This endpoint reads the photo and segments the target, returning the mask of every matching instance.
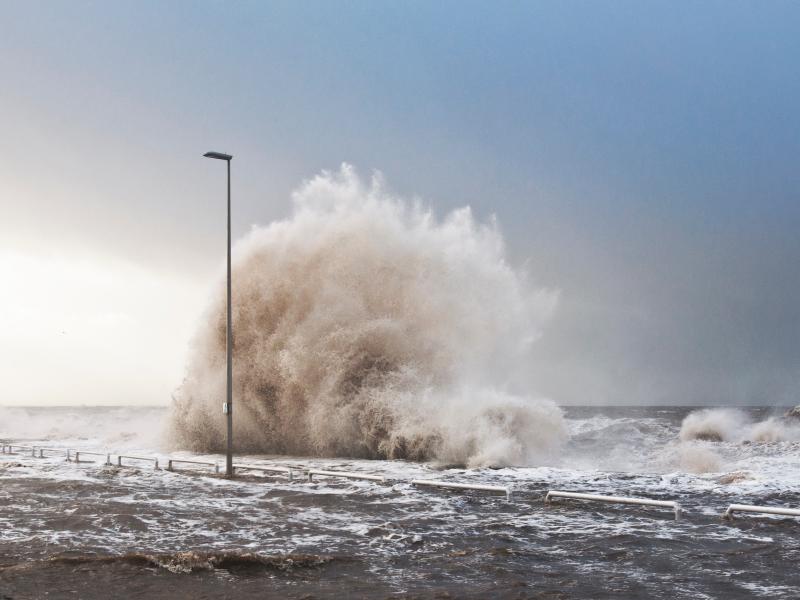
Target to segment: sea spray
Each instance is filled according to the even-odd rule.
[[[64,406],[46,407],[0,406],[0,439],[59,441],[71,447],[81,447],[85,449],[110,449],[119,450],[133,448],[160,448],[164,435],[164,407],[95,406],[89,407],[76,407]]]
[[[470,465],[530,465],[547,459],[567,435],[561,412],[551,401],[521,397],[505,391],[527,364],[530,347],[557,303],[557,293],[533,288],[522,272],[507,264],[502,236],[494,222],[477,223],[468,208],[456,210],[440,221],[419,203],[409,203],[388,194],[378,176],[366,185],[346,164],[336,173],[322,172],[293,194],[294,211],[290,219],[255,228],[235,246],[233,270],[234,373],[234,421],[236,447],[241,451],[348,457],[430,459]],[[221,288],[196,334],[184,383],[176,391],[171,420],[172,440],[176,446],[197,451],[222,450],[225,438],[221,407],[225,392],[225,302]]]
[[[684,418],[679,434],[681,440],[702,440],[716,442],[737,440],[746,426],[748,419],[744,413],[735,409],[718,408],[716,409],[705,409],[694,411]]]
[[[755,442],[767,442],[796,441],[800,441],[800,427],[796,421],[771,417],[763,421],[753,424],[749,432],[749,439]]]
[[[693,411],[684,418],[679,434],[680,440],[702,440],[714,442],[727,442],[740,443],[745,441],[752,442],[765,442],[796,441],[800,440],[800,425],[794,419],[770,417],[755,423],[744,411],[731,408],[714,408]]]
[[[689,473],[700,474],[712,472],[718,472],[722,470],[723,461],[719,454],[715,452],[711,449],[698,444],[697,442],[682,442],[679,447],[679,465],[682,470]]]

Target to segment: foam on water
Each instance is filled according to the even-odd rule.
[[[688,410],[621,409],[566,409],[565,423],[572,436],[547,466],[490,469],[443,468],[434,463],[340,458],[236,455],[241,462],[383,474],[389,481],[385,484],[322,477],[313,481],[244,475],[231,482],[207,472],[158,472],[147,466],[120,470],[97,463],[68,464],[62,457],[34,458],[27,454],[1,456],[0,489],[4,509],[0,519],[0,550],[27,557],[46,557],[52,552],[80,549],[82,557],[133,553],[167,557],[197,550],[210,555],[256,552],[261,556],[305,554],[356,557],[377,581],[403,593],[413,586],[403,562],[414,556],[414,573],[430,564],[446,565],[452,583],[462,563],[472,578],[483,572],[490,582],[515,569],[589,582],[612,576],[628,583],[619,597],[695,598],[703,595],[737,597],[716,574],[729,571],[735,556],[743,559],[734,584],[753,591],[771,585],[777,599],[792,597],[781,590],[791,587],[796,521],[760,516],[723,522],[720,515],[729,502],[796,506],[800,501],[800,443],[792,441],[764,442],[717,442],[681,439],[679,433]],[[687,513],[677,522],[668,510],[562,501],[546,507],[541,499],[548,488],[679,501]],[[507,486],[516,490],[511,502],[491,494],[416,489],[409,481],[419,478]],[[62,422],[110,429],[122,414],[114,409],[73,409],[61,413]],[[59,447],[81,441],[81,448],[114,451],[102,433],[68,429],[69,439],[25,440]],[[680,564],[692,564],[692,571],[674,580],[661,567],[675,557]],[[222,462],[222,455],[184,452],[183,456]],[[32,423],[44,418],[49,409],[28,409]],[[130,450],[160,456],[158,449],[142,444]],[[764,565],[784,561],[767,577]],[[766,421],[763,415],[746,414],[753,423]],[[664,592],[664,577],[676,584]]]

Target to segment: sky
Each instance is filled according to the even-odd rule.
[[[232,153],[234,237],[289,214],[291,190],[319,172],[348,162],[365,175],[379,170],[396,194],[424,199],[439,215],[468,204],[481,220],[495,215],[507,239],[510,262],[526,267],[538,285],[560,291],[560,306],[534,350],[530,368],[539,392],[563,404],[791,405],[800,402],[800,6],[788,1],[400,2],[40,1],[0,0],[0,404],[166,404],[183,375],[189,339],[223,271],[225,243],[224,166],[200,157],[207,149]]]

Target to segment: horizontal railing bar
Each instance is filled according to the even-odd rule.
[[[506,495],[509,500],[512,495],[512,489],[508,487],[500,486],[477,484],[467,484],[463,483],[449,482],[427,479],[412,480],[410,484],[417,486],[423,486],[452,489],[467,490],[488,491],[502,493]]]
[[[16,454],[15,449],[22,451],[26,451],[30,450],[33,457],[35,457],[36,453],[36,447],[31,446],[13,445],[5,445],[5,443],[2,447],[2,453],[7,454]]]
[[[544,498],[547,504],[554,498],[561,498],[670,508],[674,510],[676,519],[681,515],[682,509],[679,502],[620,496],[612,496],[555,490],[549,490]],[[80,462],[80,455],[106,457],[106,464],[110,464],[110,453],[24,445],[1,443],[2,453],[13,453],[17,450],[25,451],[30,450],[35,457],[38,450],[40,458],[44,452],[53,452],[64,453],[69,461],[74,451],[75,462]],[[451,489],[487,491],[505,493],[509,499],[513,489],[503,486],[449,482],[430,479],[419,479],[410,481],[411,485]],[[734,504],[730,504],[722,516],[730,519],[735,512],[745,512],[800,517],[800,509],[782,507]],[[308,480],[312,482],[315,475],[381,482],[387,482],[384,476],[348,471],[309,469],[307,472]],[[268,472],[285,474],[292,480],[293,472],[290,467],[280,466],[234,464],[234,469]],[[186,459],[169,459],[167,468],[171,471],[174,464],[194,464],[214,467],[219,472],[219,463]],[[117,455],[117,465],[122,466],[123,459],[152,462],[157,470],[159,465],[159,458],[133,455]]]
[[[182,464],[193,464],[214,467],[215,472],[219,474],[219,464],[214,462],[202,461],[198,461],[183,459],[169,459],[167,468],[168,472],[173,470],[173,464],[179,463]]]
[[[33,446],[27,446],[23,445],[10,444],[5,446],[10,449],[12,452],[14,449],[23,450],[33,450],[36,448]]]
[[[144,461],[154,462],[154,468],[157,469],[159,468],[158,458],[150,457],[146,457],[131,455],[117,455],[117,465],[120,467],[124,466],[122,462],[124,459]]]
[[[572,492],[555,491],[548,491],[547,497],[558,497],[602,501],[614,503],[620,503],[637,504],[659,506],[673,508],[676,502],[672,501],[665,501],[642,498],[600,495]]]
[[[97,456],[106,457],[105,465],[111,465],[111,453],[103,453],[87,451],[76,451],[74,461],[79,464],[81,455]],[[70,458],[69,451],[67,455],[67,460],[71,459]]]
[[[672,501],[665,501],[640,498],[601,495],[553,490],[547,492],[544,503],[548,503],[555,497],[613,503],[666,507],[674,510],[676,519],[680,518],[681,510],[679,503]]]
[[[68,450],[61,448],[55,448],[39,447],[39,458],[43,458],[45,452],[56,452],[62,454],[68,455]]]
[[[265,466],[257,465],[237,464],[233,464],[234,469],[256,470],[278,472],[282,472],[284,473],[291,470],[289,467]]]
[[[748,512],[790,516],[800,516],[800,509],[796,509],[780,507],[749,505],[731,504],[724,513],[723,517],[727,519],[731,518],[734,512]]]
[[[331,471],[325,470],[311,469],[307,471],[308,481],[313,481],[313,475],[324,476],[337,477],[361,480],[365,480],[381,482],[385,482],[387,480],[382,476],[372,475],[355,472],[343,471]]]
[[[292,469],[288,467],[268,466],[255,465],[237,464],[233,465],[234,472],[238,469],[277,473],[286,474],[289,480],[293,480],[293,473]]]

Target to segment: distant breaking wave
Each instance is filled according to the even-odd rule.
[[[556,293],[532,288],[522,273],[506,264],[502,236],[494,223],[478,224],[468,208],[456,210],[441,221],[418,203],[407,203],[388,194],[377,175],[368,185],[346,164],[336,173],[323,172],[293,194],[294,209],[292,218],[254,229],[235,247],[233,271],[234,343],[234,425],[237,450],[302,455],[435,460],[472,466],[536,464],[547,459],[567,435],[561,411],[553,402],[522,397],[503,391],[527,365],[529,348],[556,304]],[[224,448],[224,422],[221,409],[225,393],[225,293],[221,286],[194,340],[185,380],[176,392],[171,415],[172,442],[177,446],[195,451],[216,451]]]
[[[753,422],[746,413],[740,410],[731,408],[714,408],[693,411],[684,419],[679,434],[681,440],[697,440],[715,442],[729,442],[740,443],[744,441],[760,442],[800,441],[800,423],[795,419],[771,417],[759,422]]]

